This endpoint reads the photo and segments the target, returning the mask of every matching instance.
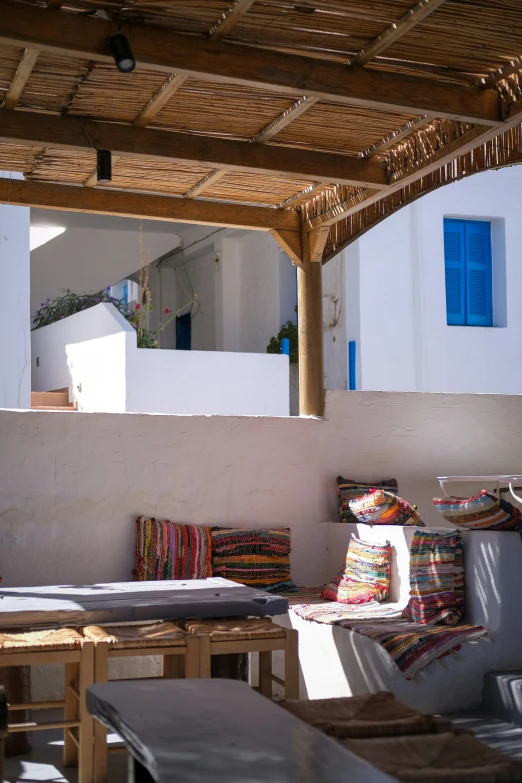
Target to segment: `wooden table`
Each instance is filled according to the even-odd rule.
[[[391,783],[392,779],[345,749],[338,743],[287,712],[243,683],[229,680],[170,680],[159,682],[146,680],[102,683],[87,689],[87,708],[93,716],[122,737],[130,753],[128,783]]]
[[[17,628],[38,628],[149,621],[171,619],[277,615],[287,613],[288,599],[247,587],[225,579],[214,577],[204,580],[112,583],[81,586],[70,586],[66,585],[10,588],[0,588],[0,629]]]

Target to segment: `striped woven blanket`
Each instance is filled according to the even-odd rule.
[[[423,625],[406,621],[397,605],[373,602],[363,605],[348,605],[335,602],[321,600],[321,588],[300,588],[299,593],[289,599],[290,611],[307,621],[331,625],[335,624],[372,639],[383,647],[407,679],[412,679],[427,666],[440,658],[456,651],[465,642],[471,643],[483,639],[488,640],[487,630],[481,626],[459,625],[451,627],[436,625]]]

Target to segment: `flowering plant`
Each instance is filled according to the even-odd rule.
[[[166,321],[162,322],[158,328],[154,330],[150,329],[148,323],[148,316],[152,308],[150,302],[143,305],[139,303],[135,304],[132,312],[127,316],[127,319],[135,329],[137,333],[137,346],[143,348],[154,348],[158,347],[158,342],[157,337],[163,329],[185,310],[189,307],[194,304],[197,299],[197,294],[194,294],[193,299],[178,310],[174,312],[167,308],[164,311],[164,316],[169,316]]]
[[[110,287],[102,291],[81,294],[77,294],[69,290],[64,290],[62,294],[58,296],[41,303],[40,308],[33,317],[33,330],[43,327],[81,311],[89,308],[101,302],[108,302],[114,305],[123,316],[128,318],[131,310],[124,300],[115,298],[110,295]]]
[[[170,316],[155,330],[149,328],[149,315],[152,308],[149,296],[145,304],[135,303],[127,303],[122,299],[118,299],[110,295],[110,287],[102,291],[79,294],[66,290],[60,295],[41,303],[40,308],[33,317],[33,331],[103,302],[111,303],[137,331],[137,347],[142,348],[154,348],[158,346],[157,336],[169,323],[196,301],[197,296],[195,293],[193,300],[174,313],[166,307],[164,311],[164,316]]]
[[[139,257],[140,263],[138,284],[142,295],[142,302],[134,303],[129,303],[111,296],[109,287],[102,291],[78,294],[66,289],[61,295],[42,303],[40,308],[33,317],[33,330],[43,327],[81,311],[103,302],[111,303],[137,331],[137,348],[154,348],[158,346],[157,335],[173,320],[197,301],[197,294],[193,293],[193,299],[173,314],[167,307],[164,311],[163,316],[169,316],[165,322],[161,322],[157,329],[150,329],[150,314],[152,310],[152,298],[150,289],[148,284],[150,271],[150,254],[144,251],[141,223],[139,242]]]

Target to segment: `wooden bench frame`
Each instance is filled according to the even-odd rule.
[[[94,662],[94,683],[109,682],[109,659],[131,657],[154,656],[161,656],[163,665],[162,677],[170,679],[177,678],[183,669],[185,678],[199,678],[200,668],[199,637],[187,635],[186,645],[137,647],[118,649],[109,649],[110,645],[107,641],[95,641]],[[94,783],[107,783],[107,765],[109,752],[126,752],[125,747],[107,748],[107,730],[96,720],[94,728],[93,779]]]
[[[7,704],[9,712],[55,708],[64,709],[64,720],[44,723],[28,722],[8,724],[8,733],[64,728],[64,766],[78,766],[79,783],[91,783],[93,776],[93,752],[94,720],[86,709],[85,696],[87,687],[94,684],[95,664],[95,655],[94,642],[85,639],[80,647],[69,650],[13,651],[5,652],[0,650],[0,667],[65,664],[65,691],[63,700]]]
[[[285,687],[285,699],[299,699],[299,675],[298,634],[296,630],[283,628],[286,633],[284,637],[275,638],[226,641],[213,641],[210,635],[198,635],[200,651],[200,678],[211,678],[211,656],[216,655],[224,655],[238,653],[259,653],[259,692],[272,699],[273,682]],[[284,651],[284,663],[285,675],[283,680],[273,673],[273,651]]]

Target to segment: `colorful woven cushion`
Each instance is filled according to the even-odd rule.
[[[350,510],[358,523],[377,524],[420,526],[425,526],[417,511],[407,501],[388,491],[373,489],[361,498],[349,502]]]
[[[455,625],[463,615],[465,599],[463,552],[461,535],[456,529],[445,534],[417,531],[414,536],[410,554],[410,599],[402,614],[414,622],[425,624],[443,624],[451,626]]]
[[[390,543],[376,544],[360,540],[352,534],[345,560],[344,566],[333,580],[323,590],[322,595],[323,599],[349,604],[365,603],[373,600],[381,601],[387,598],[389,590],[391,549]]]
[[[454,497],[446,498],[434,498],[433,502],[437,509],[445,519],[458,527],[469,529],[511,530],[516,531],[522,530],[522,515],[520,510],[507,501],[499,498],[486,490],[482,490],[478,495],[467,498]]]
[[[212,561],[213,575],[229,579],[254,588],[266,590],[270,592],[295,592],[297,588],[290,576],[290,556],[291,546],[290,529],[250,529],[213,527],[211,531],[212,543]]]
[[[341,476],[337,476],[337,487],[339,502],[339,510],[338,521],[355,523],[357,520],[353,515],[349,507],[349,501],[360,498],[372,489],[383,489],[395,494],[398,492],[398,485],[396,479],[385,479],[370,483],[357,481],[352,479],[346,479]]]
[[[210,528],[179,524],[139,516],[136,521],[136,565],[134,576],[137,581],[200,579],[204,579],[212,576]]]

